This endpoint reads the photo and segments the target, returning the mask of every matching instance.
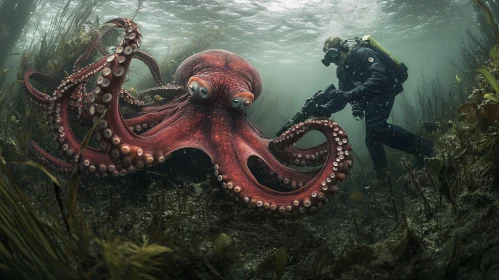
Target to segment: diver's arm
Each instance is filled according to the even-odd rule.
[[[344,90],[345,83],[343,81],[341,69],[340,67],[337,67],[336,71],[336,75],[338,79],[338,88],[339,90],[343,90],[344,92],[345,88]]]
[[[365,48],[362,53],[361,57],[363,64],[364,70],[368,73],[368,77],[366,81],[353,89],[347,92],[348,96],[348,100],[351,102],[367,100],[371,99],[382,94],[387,80],[387,73],[378,56],[373,50]]]

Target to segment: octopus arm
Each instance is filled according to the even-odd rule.
[[[159,131],[169,126],[172,122],[176,121],[179,117],[178,112],[187,101],[187,98],[177,100],[177,102],[171,102],[161,105],[156,106],[154,110],[145,110],[146,113],[134,118],[126,119],[126,123],[131,131],[138,134],[141,133],[140,135],[144,137],[151,137]]]
[[[180,95],[185,93],[185,89],[183,86],[177,85],[165,84],[159,86],[142,91],[137,94],[139,97],[143,97],[147,95],[149,96],[153,96],[158,95],[164,98],[167,98],[168,101]]]
[[[124,28],[126,33],[122,43],[116,49],[115,53],[100,60],[96,63],[81,69],[64,80],[55,91],[53,96],[49,96],[48,114],[50,127],[54,134],[54,140],[59,143],[60,149],[63,155],[68,157],[70,162],[80,162],[80,168],[85,172],[92,173],[96,170],[104,170],[101,174],[125,175],[152,163],[154,159],[152,155],[148,153],[149,149],[144,153],[144,146],[148,146],[153,139],[148,139],[135,134],[129,130],[119,108],[119,99],[123,82],[131,61],[140,44],[141,36],[137,25],[128,19],[116,19],[109,22],[112,24]],[[81,143],[73,133],[69,123],[69,109],[72,96],[81,94],[81,85],[98,73],[97,85],[89,99],[88,115],[99,122],[94,132],[94,138],[98,141],[98,145],[101,151],[87,147],[79,159]],[[161,162],[165,157],[161,154],[156,154],[157,161]],[[40,154],[44,154],[39,146],[34,147]],[[36,98],[44,96],[32,90]],[[53,165],[61,163],[51,158]],[[28,78],[34,73],[27,73]],[[143,146],[137,146],[133,143],[138,143]],[[104,115],[103,119],[97,117]]]
[[[100,139],[99,146],[103,151],[107,152],[114,163],[126,167],[128,172],[132,172],[136,170],[152,164],[156,161],[161,163],[164,159],[164,155],[161,150],[156,148],[155,142],[158,142],[156,138],[145,135],[138,135],[130,130],[128,125],[120,110],[119,100],[122,86],[127,72],[130,66],[131,61],[140,44],[141,38],[140,32],[136,24],[130,20],[126,19],[114,19],[111,23],[123,28],[126,34],[121,44],[116,48],[115,53],[106,57],[106,64],[104,68],[99,71],[100,74],[97,80],[97,88],[93,91],[97,94],[89,107],[89,113],[93,116],[99,116],[104,113],[104,120],[101,120],[102,125],[99,125],[100,129],[96,133],[100,134]]]
[[[71,172],[75,163],[79,162],[81,168],[86,170],[84,174],[88,175],[93,174],[97,177],[104,177],[111,174],[116,170],[116,166],[112,163],[107,155],[98,150],[91,147],[85,147],[80,160],[81,143],[74,134],[69,123],[69,108],[70,93],[68,93],[58,102],[54,106],[53,110],[50,108],[48,113],[50,126],[52,132],[60,154],[65,161],[50,155],[35,142],[31,141],[31,148],[42,162],[60,172],[67,174]]]
[[[123,28],[125,24],[124,19],[114,19],[107,22],[105,26],[96,34],[98,34],[92,42],[90,47],[86,53],[93,51],[97,47],[99,51],[102,55],[107,56],[111,54],[104,47],[102,43],[102,38],[109,32],[118,28]],[[158,86],[162,86],[166,84],[162,80],[161,73],[159,65],[155,59],[150,55],[145,52],[140,50],[136,50],[133,55],[133,57],[138,59],[144,63],[149,69],[155,81]],[[135,27],[135,31],[139,31],[138,27]]]
[[[327,156],[329,146],[327,142],[321,144],[314,147],[308,148],[301,148],[297,147],[292,144],[284,145],[277,145],[271,141],[269,144],[269,148],[276,157],[282,162],[288,165],[292,165],[306,167],[304,166],[311,167],[322,165],[325,161]]]
[[[30,94],[31,100],[38,105],[46,108],[50,102],[50,95],[42,92],[37,89],[31,84],[30,79],[34,79],[55,87],[58,85],[57,81],[46,75],[36,71],[30,69],[25,72],[23,77],[23,81],[25,86],[27,90]]]
[[[134,55],[134,58],[136,58],[143,62],[149,69],[158,87],[166,86],[168,85],[163,82],[159,65],[155,59],[150,55],[140,50],[137,50]]]
[[[269,148],[279,161],[287,165],[306,166],[318,166],[323,164],[325,160],[328,146],[326,142],[321,144],[314,147],[308,148],[299,148],[293,145],[294,144],[284,146],[282,145],[273,145],[271,144]],[[258,136],[262,138],[266,138],[264,134],[257,126],[252,123],[248,122],[251,128]],[[264,141],[272,142],[268,140]]]
[[[214,164],[215,174],[227,193],[250,208],[262,212],[285,216],[293,216],[301,213],[312,212],[322,207],[337,190],[340,183],[345,180],[352,163],[351,156],[351,147],[347,143],[347,137],[344,131],[336,123],[329,120],[310,120],[296,125],[292,128],[300,130],[302,135],[311,130],[316,130],[323,133],[326,137],[329,152],[323,166],[320,171],[313,171],[309,173],[292,170],[280,164],[267,149],[265,143],[261,138],[245,133],[239,137],[234,137],[237,133],[227,128],[232,127],[239,132],[244,131],[245,127],[241,127],[240,123],[236,125],[224,124],[217,128],[218,133],[215,137],[213,152],[209,154]],[[277,191],[258,182],[247,166],[249,156],[256,156],[260,158],[271,168],[275,170],[277,174],[287,178],[306,181],[302,187],[288,191]],[[280,137],[273,140],[274,144],[287,144],[301,136],[297,134],[290,138]]]
[[[44,106],[47,110],[49,128],[54,137],[53,140],[57,143],[61,153],[65,157],[72,158],[79,153],[81,143],[73,133],[69,121],[70,102],[71,102],[74,94],[80,89],[80,85],[86,81],[91,76],[104,66],[105,58],[99,62],[86,69],[72,75],[65,80],[55,91],[53,96],[46,95],[48,99],[46,107]],[[25,76],[25,83],[32,97],[40,92],[35,90],[29,83],[30,76],[39,74],[29,71]],[[47,76],[40,74],[45,80],[51,81]],[[92,150],[93,153],[99,154],[98,150]],[[33,147],[36,151],[39,148]]]
[[[80,65],[89,59],[93,52],[98,46],[101,40],[99,32],[95,32],[91,34],[91,38],[89,46],[82,55],[81,54],[75,62],[73,68],[73,72],[76,72],[82,69],[84,67]]]
[[[265,139],[254,139],[253,141],[249,141],[249,137],[247,137],[238,141],[237,148],[246,151],[251,151],[245,156],[247,163],[249,158],[255,157],[259,166],[263,169],[263,173],[270,175],[273,182],[272,185],[272,189],[277,189],[292,190],[303,187],[307,183],[313,179],[318,174],[318,170],[313,170],[301,171],[292,169],[280,162],[278,158],[269,151],[268,146],[269,141]]]
[[[165,123],[164,127],[155,127],[147,132],[147,137],[141,137],[134,140],[133,145],[127,142],[123,142],[113,147],[118,155],[118,160],[124,161],[128,158],[128,163],[136,169],[162,162],[169,157],[172,152],[184,148],[194,148],[199,149],[208,154],[212,154],[209,144],[211,140],[203,134],[201,127],[205,119],[201,113],[193,111],[177,111],[175,114],[164,121]],[[142,147],[139,155],[137,152],[133,153],[134,147]]]

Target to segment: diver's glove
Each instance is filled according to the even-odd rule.
[[[329,96],[325,91],[319,90],[311,97],[306,100],[304,105],[301,110],[282,127],[276,134],[277,138],[283,133],[294,125],[307,119],[312,116],[317,117],[327,117],[331,115],[327,113],[327,109],[324,105],[327,103]]]
[[[331,96],[335,93],[332,92],[335,90],[329,90],[329,92],[326,88],[326,91],[318,91],[312,98],[308,99],[305,107],[303,108],[307,111],[308,111],[311,116],[321,118],[325,117],[326,118],[330,117],[331,115],[328,108],[329,108],[328,103],[331,100]]]
[[[329,118],[332,114],[329,109],[328,104],[325,104],[321,105],[317,105],[314,109],[311,114],[313,117],[320,118]]]
[[[348,100],[347,102],[355,102],[362,101],[365,99],[366,95],[369,90],[367,87],[360,83],[355,83],[355,85],[356,87],[349,91],[343,93],[344,97],[344,98]]]
[[[364,110],[360,104],[356,102],[351,102],[352,108],[352,114],[355,120],[359,121],[364,119]]]
[[[345,92],[345,91],[340,90],[336,90],[336,92],[333,97],[336,101],[336,102],[343,103],[347,104],[346,103],[350,102],[350,101],[352,97],[352,92],[350,91]]]
[[[364,112],[359,110],[354,110],[353,109],[352,114],[355,120],[360,121],[364,119]]]
[[[356,87],[353,89],[348,91],[336,90],[333,91],[332,98],[336,102],[344,104],[355,102],[362,101],[365,99],[366,95],[369,90],[367,87],[360,83],[356,83]]]
[[[329,113],[332,114],[337,112],[343,109],[350,100],[350,96],[349,92],[347,92],[340,90],[335,89],[335,90],[330,91],[328,95],[329,99],[327,103],[323,105]]]

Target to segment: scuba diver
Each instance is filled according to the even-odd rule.
[[[366,129],[365,142],[374,166],[378,183],[387,182],[388,168],[384,145],[416,156],[416,165],[421,168],[424,166],[424,157],[431,157],[433,153],[433,143],[400,127],[387,122],[394,103],[395,96],[404,90],[402,85],[408,77],[406,66],[395,59],[373,39],[369,34],[360,39],[355,37],[356,44],[350,47],[347,40],[342,40],[337,37],[330,37],[324,42],[323,50],[325,54],[322,62],[327,68],[332,62],[337,66],[336,73],[339,82],[337,90],[332,84],[323,91],[318,91],[313,97],[308,99],[301,111],[278,132],[278,136],[291,126],[312,116],[329,118],[332,114],[342,110],[347,103],[351,103],[353,117],[358,120],[365,119]]]

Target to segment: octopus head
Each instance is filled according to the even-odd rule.
[[[252,65],[244,58],[236,54],[222,50],[210,50],[198,53],[186,59],[179,67],[176,72],[176,80],[177,84],[185,86],[190,96],[196,101],[208,104],[219,104],[228,109],[236,111],[243,111],[251,106],[253,102],[257,99],[262,90],[262,80],[260,75]]]

